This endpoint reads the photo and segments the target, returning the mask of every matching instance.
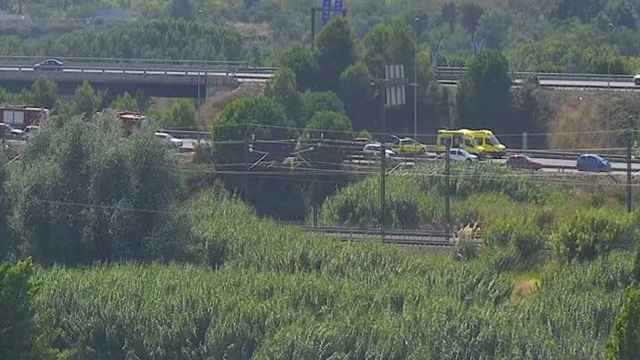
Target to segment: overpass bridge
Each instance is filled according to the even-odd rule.
[[[538,85],[542,87],[562,89],[597,89],[633,91],[640,91],[640,87],[634,83],[634,75],[590,74],[558,73],[528,72],[511,72],[512,86],[521,86],[527,81],[533,79],[537,79]],[[436,68],[434,76],[441,85],[456,86],[463,80],[466,67],[443,67]]]
[[[39,57],[0,57],[0,86],[15,91],[28,87],[39,78],[49,79],[57,82],[61,94],[72,94],[83,81],[89,81],[95,88],[107,90],[112,93],[119,93],[140,91],[149,96],[164,97],[182,97],[205,98],[220,90],[234,90],[241,82],[265,82],[272,77],[275,69],[254,67],[245,62],[205,61],[184,61],[141,59],[72,58],[60,58],[65,66],[57,70],[38,70],[33,66],[46,58]]]

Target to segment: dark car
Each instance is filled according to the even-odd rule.
[[[506,165],[514,169],[541,170],[544,166],[542,164],[533,160],[527,156],[523,155],[511,155],[507,160]]]
[[[41,62],[34,65],[33,69],[36,71],[59,71],[63,70],[64,66],[64,64],[62,60],[54,58],[50,58],[52,59],[47,59]]]
[[[582,154],[577,159],[577,170],[581,171],[596,172],[607,172],[611,171],[611,166],[610,162],[606,159],[598,155],[594,154]]]

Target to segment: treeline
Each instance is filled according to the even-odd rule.
[[[167,19],[144,20],[121,24],[98,26],[90,26],[80,30],[61,35],[30,40],[17,37],[3,37],[0,43],[0,55],[22,55],[121,58],[185,59],[220,60],[245,60],[245,56],[241,34],[230,28],[210,23],[189,21],[181,19]]]
[[[482,48],[507,52],[514,70],[525,71],[594,72],[605,73],[609,62],[612,73],[629,73],[640,69],[637,58],[640,53],[638,42],[640,19],[640,3],[636,0],[601,1],[597,0],[548,0],[532,3],[520,0],[506,2],[493,0],[471,2],[459,0],[439,1],[378,1],[354,0],[347,3],[355,35],[363,37],[381,22],[403,19],[410,24],[422,47],[438,50],[438,63],[444,65],[462,65]],[[273,0],[222,2],[207,0],[117,1],[97,0],[75,1],[31,1],[25,8],[27,13],[32,9],[46,9],[51,11],[36,11],[41,17],[59,14],[90,17],[97,9],[120,8],[133,10],[144,17],[195,19],[207,23],[224,19],[228,23],[269,24],[269,30],[259,43],[255,42],[249,47],[255,50],[255,56],[263,58],[275,48],[283,48],[293,41],[310,42],[309,8],[322,5],[315,0],[285,2]],[[253,35],[261,32],[250,30]]]

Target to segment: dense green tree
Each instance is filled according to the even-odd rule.
[[[131,95],[126,91],[124,94],[117,97],[112,102],[110,107],[115,110],[122,111],[139,111],[138,103],[135,97]]]
[[[505,47],[507,43],[507,38],[510,32],[510,28],[512,23],[512,18],[508,11],[501,8],[493,8],[483,13],[479,20],[478,29],[478,36],[485,41],[486,48],[495,49],[501,49]]]
[[[413,73],[415,54],[415,47],[414,36],[406,22],[402,21],[396,21],[389,24],[379,24],[368,33],[364,40],[364,60],[367,65],[369,71],[375,78],[384,78],[385,75],[384,70],[384,65],[403,65],[405,70],[405,76],[409,78],[413,78]]]
[[[22,165],[14,171],[7,186],[12,204],[10,222],[15,230],[18,256],[30,255],[40,263],[55,263],[74,264],[127,259],[143,260],[149,258],[150,245],[159,246],[157,239],[151,237],[155,228],[162,223],[162,216],[172,204],[178,190],[175,166],[166,148],[151,134],[124,137],[123,131],[111,113],[84,120],[75,117],[57,125],[53,124],[29,142],[22,159]]]
[[[473,59],[469,64],[463,80],[458,91],[458,113],[460,118],[461,126],[479,129],[490,129],[497,133],[508,128],[511,124],[507,120],[511,103],[511,80],[508,73],[509,67],[506,58],[500,53],[493,51],[483,51],[480,55]]]
[[[167,110],[166,110],[160,114],[160,124],[162,128],[178,129],[193,130],[197,129],[196,114],[197,110],[193,101],[189,99],[177,99],[171,103]]]
[[[169,4],[168,12],[170,16],[178,18],[192,18],[195,14],[195,6],[192,0],[172,0]]]
[[[640,7],[640,3],[636,1],[635,4],[628,0],[608,0],[606,4],[604,11],[606,14],[608,19],[617,27],[624,27],[634,29],[638,27],[638,7]]]
[[[458,14],[457,8],[455,3],[450,1],[446,1],[442,6],[440,10],[440,21],[448,24],[450,29],[453,29],[455,25],[457,20]]]
[[[347,116],[342,113],[328,110],[324,110],[315,113],[305,128],[305,133],[306,137],[315,139],[320,138],[329,139],[350,140],[352,136],[352,127],[351,122]]]
[[[477,4],[473,2],[467,2],[462,4],[459,8],[461,15],[461,23],[464,29],[470,34],[474,34],[479,26],[480,20],[485,10]]]
[[[8,174],[6,166],[7,166],[7,159],[4,153],[3,144],[0,144],[0,262],[6,257],[10,247],[7,217],[9,209],[9,203],[5,188],[5,183]]]
[[[99,92],[96,92],[88,81],[84,81],[81,86],[77,88],[74,94],[73,100],[75,113],[85,115],[86,117],[90,117],[98,111],[102,109],[103,94]]]
[[[636,287],[629,287],[625,293],[624,302],[621,311],[617,317],[609,341],[606,346],[606,360],[627,360],[638,359],[640,356],[640,290]]]
[[[289,135],[293,133],[291,129],[283,129],[279,127],[295,127],[295,123],[287,118],[286,114],[281,105],[271,98],[264,96],[248,97],[238,99],[226,105],[223,111],[215,121],[212,126],[212,136],[214,141],[241,140],[246,139],[255,133],[256,139],[270,139],[281,138],[282,135]]]
[[[330,91],[324,92],[306,92],[304,95],[304,108],[307,119],[307,123],[317,112],[324,111],[330,111],[345,114],[345,105],[335,93]]]
[[[295,45],[285,50],[279,55],[278,62],[279,66],[289,68],[295,73],[299,91],[304,91],[316,88],[316,86],[318,67],[313,51],[301,45]]]
[[[316,41],[317,55],[317,61],[319,69],[318,78],[318,82],[321,90],[332,90],[337,88],[340,74],[350,66],[356,62],[357,58],[356,48],[352,31],[349,23],[344,17],[335,17],[322,31],[318,36]]]
[[[371,118],[378,113],[375,106],[374,90],[371,84],[371,76],[368,71],[367,66],[363,63],[359,63],[349,67],[341,74],[339,92],[341,98],[344,102],[347,113],[352,120],[355,128],[372,128]]]
[[[43,78],[38,78],[33,84],[31,89],[33,101],[34,101],[33,105],[50,109],[55,105],[58,99],[58,87],[56,82]]]
[[[36,288],[31,280],[34,270],[30,260],[24,260],[13,265],[6,263],[0,263],[0,329],[2,329],[2,336],[0,336],[0,359],[28,360],[33,359],[33,344],[35,325],[35,313],[31,305],[32,299],[36,292]]]
[[[280,104],[285,111],[287,117],[299,127],[303,127],[306,120],[303,97],[297,89],[296,75],[290,68],[280,68],[276,73],[274,77],[269,83],[265,91],[265,95],[272,98],[275,101]]]

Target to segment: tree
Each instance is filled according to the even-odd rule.
[[[338,112],[325,110],[315,113],[305,128],[305,133],[307,137],[316,139],[319,138],[345,140],[350,140],[351,138],[352,127],[351,122],[347,116]]]
[[[195,6],[192,0],[171,0],[168,11],[169,15],[176,18],[190,18],[194,17],[195,13]]]
[[[2,329],[2,336],[0,336],[0,358],[5,359],[28,360],[33,358],[33,344],[35,324],[34,318],[35,313],[31,305],[32,298],[37,290],[31,280],[34,270],[31,260],[24,260],[13,265],[6,263],[0,263],[0,329]]]
[[[263,96],[256,97],[246,97],[238,99],[226,105],[222,112],[212,125],[212,137],[214,141],[243,140],[254,134],[259,139],[270,139],[281,138],[295,133],[290,129],[284,129],[281,127],[294,127],[295,125],[292,121],[288,119],[284,110],[281,105],[269,97]]]
[[[352,119],[355,128],[371,128],[371,119],[378,113],[375,105],[374,90],[371,84],[371,77],[365,63],[359,63],[349,67],[341,74],[339,92],[341,98],[344,102],[348,116]]]
[[[454,28],[458,16],[456,4],[452,2],[446,1],[442,6],[440,12],[440,20],[445,23],[449,25],[450,30]]]
[[[131,95],[126,91],[124,94],[117,97],[112,102],[110,107],[115,110],[122,111],[140,111],[136,98]]]
[[[638,26],[638,15],[637,11],[631,3],[627,0],[611,0],[606,2],[606,5],[604,10],[609,20],[617,27],[625,27],[631,29],[636,29]],[[640,6],[640,3],[635,3]]]
[[[330,111],[343,114],[345,113],[345,108],[344,104],[334,92],[328,91],[324,92],[306,92],[304,95],[304,111],[307,118],[307,122],[317,113],[323,111]]]
[[[640,358],[640,289],[634,286],[627,289],[625,292],[624,300],[622,308],[616,319],[609,341],[606,345],[605,354],[606,359],[611,360],[631,360]]]
[[[291,69],[285,68],[281,68],[276,73],[273,79],[269,83],[265,91],[265,95],[272,98],[275,101],[280,104],[285,111],[287,118],[293,122],[299,127],[303,127],[306,121],[303,97],[297,89],[295,73]]]
[[[76,89],[73,100],[74,106],[74,112],[77,114],[82,114],[87,117],[91,117],[97,111],[102,108],[103,94],[99,92],[96,92],[88,81],[84,81],[81,86]]]
[[[279,67],[289,68],[295,73],[298,89],[302,91],[313,89],[317,87],[316,83],[317,79],[318,66],[314,54],[311,50],[300,45],[294,45],[281,53],[278,60]]]
[[[478,27],[481,18],[484,12],[483,8],[476,4],[472,2],[468,2],[461,5],[460,4],[461,20],[462,25],[466,32],[470,34],[474,34]]]
[[[486,46],[491,49],[501,49],[505,47],[512,21],[511,16],[508,12],[500,8],[493,8],[490,10],[483,13],[479,20],[478,29],[477,27],[478,36],[485,41]]]
[[[7,218],[7,214],[9,207],[8,198],[5,189],[5,182],[7,178],[7,172],[6,168],[7,162],[3,149],[0,147],[0,261],[2,261],[6,256],[9,250],[9,238]],[[4,146],[1,143],[0,146]]]
[[[196,112],[197,110],[193,101],[189,99],[178,99],[173,101],[167,110],[160,114],[160,118],[161,126],[165,128],[192,130],[197,129],[196,116]]]
[[[357,57],[353,34],[349,23],[344,17],[335,17],[323,30],[318,36],[316,41],[317,55],[317,61],[319,69],[318,80],[321,90],[333,90],[337,88],[340,74],[356,61]]]
[[[46,79],[42,78],[38,78],[32,85],[32,96],[34,103],[33,105],[50,109],[54,106],[58,98],[58,88],[56,82]]]
[[[459,87],[457,100],[461,125],[466,127],[480,129],[490,129],[498,132],[508,128],[512,125],[505,121],[511,105],[511,80],[508,73],[508,63],[503,54],[489,50],[481,53],[469,63],[463,80]]]
[[[160,240],[151,237],[156,227],[163,223],[163,216],[172,204],[179,189],[173,160],[167,149],[150,133],[123,137],[123,130],[110,113],[87,119],[73,118],[42,131],[27,144],[20,166],[14,171],[7,185],[12,203],[10,219],[20,251],[17,256],[31,256],[40,263],[84,264],[96,261],[133,260],[148,260],[148,249]]]
[[[406,77],[413,78],[415,54],[415,41],[411,29],[405,21],[396,21],[389,24],[380,24],[368,33],[364,40],[364,45],[365,51],[364,58],[370,73],[377,78],[382,78],[385,76],[384,69],[384,65],[404,65]]]

